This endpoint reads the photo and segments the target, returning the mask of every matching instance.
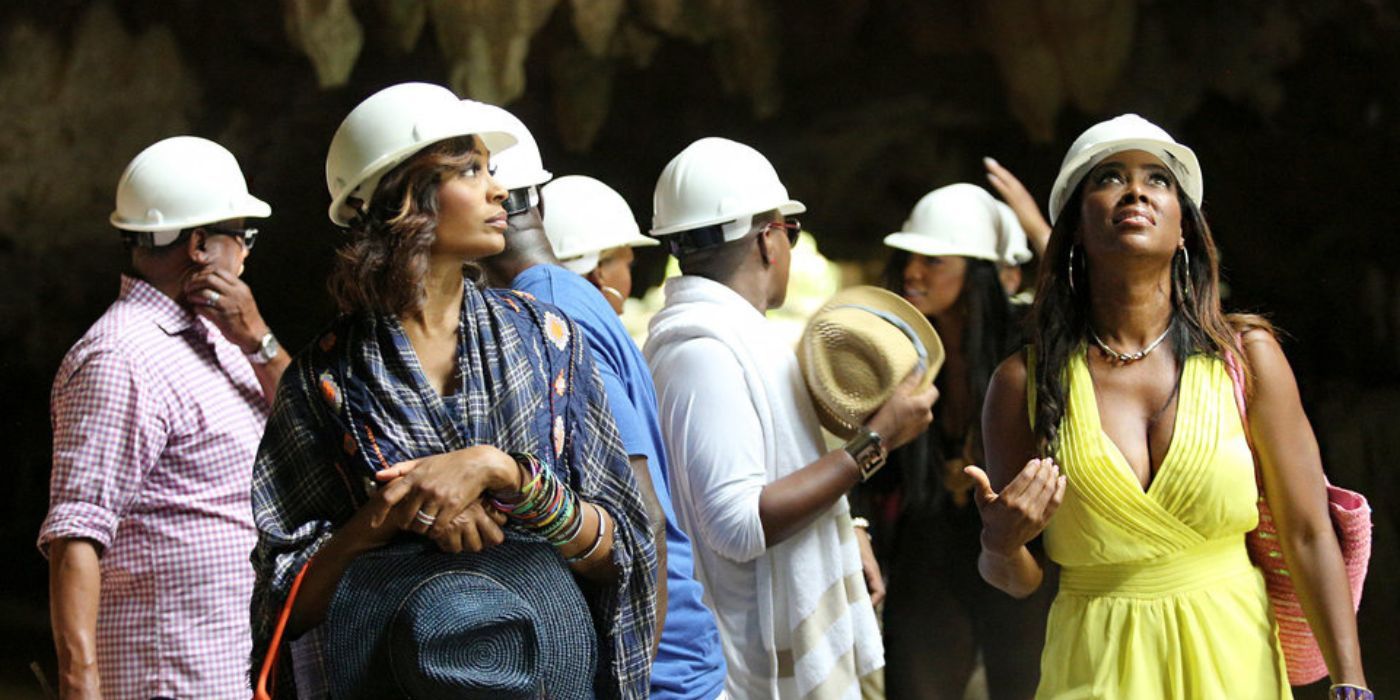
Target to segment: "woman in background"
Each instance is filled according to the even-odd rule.
[[[955,184],[932,191],[918,202],[901,232],[886,236],[884,243],[895,250],[886,268],[885,287],[902,295],[929,318],[943,340],[948,356],[936,382],[940,395],[932,426],[916,440],[891,454],[890,462],[898,467],[884,470],[854,494],[860,513],[873,520],[871,534],[889,582],[883,617],[886,643],[886,689],[889,698],[962,698],[981,654],[992,699],[1025,699],[1033,692],[1048,595],[1017,602],[986,584],[976,575],[980,521],[970,499],[971,480],[961,472],[966,465],[982,463],[983,445],[980,421],[984,392],[996,365],[1022,343],[1016,316],[1001,280],[1000,267],[1024,261],[1014,243],[1025,238],[1014,216],[982,188],[969,184]]]

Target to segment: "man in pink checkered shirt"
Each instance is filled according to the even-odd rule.
[[[113,225],[124,231],[134,273],[122,276],[120,296],[67,354],[54,381],[51,402],[54,442],[50,508],[39,535],[39,547],[50,559],[50,608],[63,698],[247,698],[251,644],[248,608],[254,579],[248,556],[257,539],[250,504],[252,466],[274,390],[289,361],[261,317],[250,290],[239,278],[258,231],[244,227],[245,218],[269,216],[271,207],[250,195],[233,154],[211,141],[181,135],[150,145],[131,162],[118,184]]]

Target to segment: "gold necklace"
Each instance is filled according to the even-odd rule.
[[[1143,359],[1160,345],[1168,336],[1175,322],[1169,322],[1167,328],[1153,341],[1143,349],[1132,353],[1122,353],[1115,350],[1099,337],[1091,326],[1090,330],[1091,336],[1101,351],[1109,358],[1115,360],[1120,364],[1128,364]]]

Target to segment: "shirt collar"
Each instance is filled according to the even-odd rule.
[[[766,315],[760,311],[748,300],[727,285],[707,278],[694,275],[682,275],[667,279],[664,284],[667,303],[703,302],[717,304],[736,314],[738,318],[761,321],[766,319]]]
[[[122,275],[119,299],[148,310],[154,317],[154,322],[168,335],[178,335],[198,326],[203,332],[209,330],[200,323],[202,319],[192,311],[180,305],[174,300],[146,281],[126,275]]]

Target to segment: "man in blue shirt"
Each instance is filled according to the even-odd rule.
[[[647,364],[604,295],[585,278],[560,266],[544,230],[539,185],[551,177],[542,167],[534,139],[520,122],[502,109],[500,118],[512,127],[519,144],[493,159],[497,181],[511,193],[506,202],[509,223],[505,252],[482,261],[490,284],[526,292],[563,310],[582,328],[600,374],[620,434],[638,475],[649,474],[660,510],[652,516],[659,529],[664,522],[664,549],[658,541],[658,558],[665,571],[665,585],[658,579],[657,615],[661,633],[651,676],[651,698],[709,700],[723,696],[725,664],[713,615],[702,603],[703,588],[694,578],[690,540],[677,526],[669,495],[666,456],[657,415],[655,389]]]

